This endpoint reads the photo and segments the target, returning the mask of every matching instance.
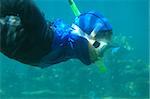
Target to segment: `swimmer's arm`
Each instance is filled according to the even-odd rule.
[[[0,51],[7,56],[14,59],[22,62],[26,64],[34,65],[38,64],[40,58],[42,57],[49,52],[51,43],[51,40],[53,33],[48,27],[47,22],[46,22],[44,17],[40,11],[37,7],[32,1],[33,0],[0,0],[1,5],[0,8],[0,24],[0,33],[1,37],[0,42],[1,42]],[[17,30],[9,32],[7,31],[9,30],[14,30],[10,24],[7,19],[9,19],[11,16],[21,20],[20,24],[16,25],[15,28]]]

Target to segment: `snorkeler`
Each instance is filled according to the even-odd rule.
[[[43,68],[55,64],[65,61],[69,59],[76,58],[85,64],[89,65],[93,63],[103,56],[103,53],[107,48],[110,42],[112,34],[112,28],[105,17],[95,12],[80,13],[73,0],[69,0],[69,3],[76,17],[74,22],[71,26],[66,24],[60,19],[58,19],[52,22],[47,22],[42,14],[36,6],[31,0],[0,0],[1,5],[0,12],[0,32],[1,38],[0,40],[1,46],[0,48],[1,52],[10,58],[17,60],[23,63]]]

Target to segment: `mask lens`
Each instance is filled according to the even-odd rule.
[[[97,41],[95,41],[93,45],[95,48],[98,48],[100,45],[101,44]]]

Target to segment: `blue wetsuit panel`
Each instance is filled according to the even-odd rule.
[[[80,59],[83,63],[88,65],[92,63],[91,62],[89,56],[88,45],[88,41],[84,38],[72,33],[73,29],[71,26],[65,24],[62,20],[58,19],[59,20],[54,21],[51,27],[55,33],[54,36],[53,41],[51,46],[52,48],[51,52],[46,56],[42,59],[41,64],[43,67],[47,67],[45,65],[49,66],[50,65],[62,62],[63,61],[65,61],[72,58],[76,58]]]

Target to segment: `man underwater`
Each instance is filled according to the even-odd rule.
[[[69,0],[69,3],[73,11],[76,16],[76,18],[72,26],[66,25],[62,20],[58,19],[52,22],[47,22],[42,14],[34,3],[30,0],[0,0],[1,5],[0,22],[1,47],[0,48],[1,52],[10,58],[14,59],[23,63],[43,68],[65,61],[69,59],[76,58],[80,60],[83,64],[89,65],[93,63],[99,59],[99,57],[102,57],[110,42],[112,34],[112,28],[105,17],[95,12],[80,13],[73,0]]]

